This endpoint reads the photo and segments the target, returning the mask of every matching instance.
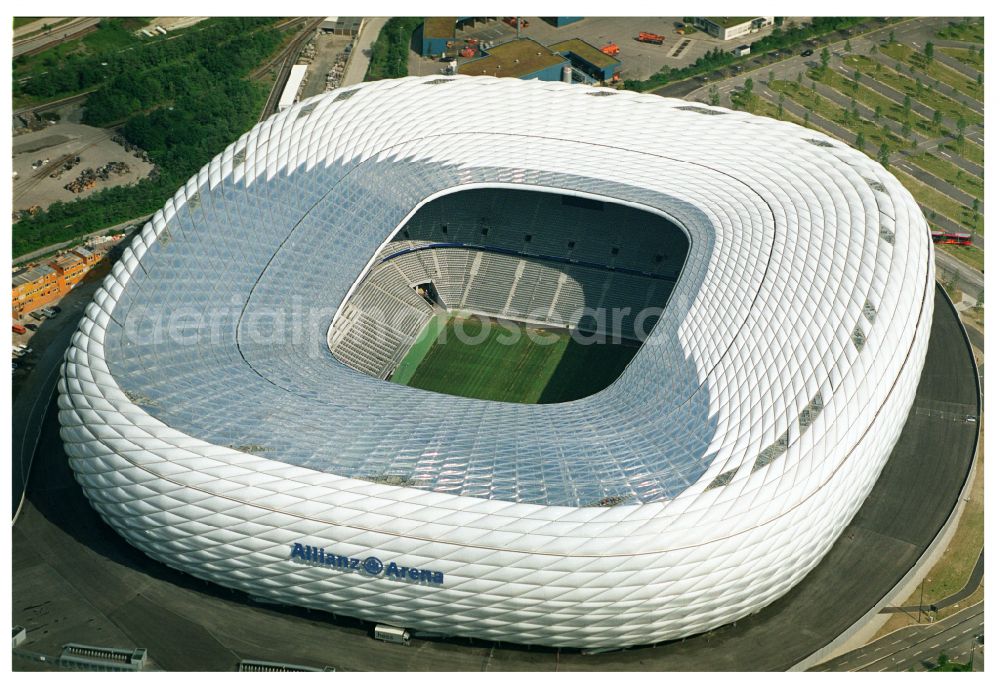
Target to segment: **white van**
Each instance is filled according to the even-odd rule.
[[[383,624],[376,624],[374,632],[374,638],[385,642],[409,645],[410,633],[405,629]]]

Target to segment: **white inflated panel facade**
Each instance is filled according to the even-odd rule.
[[[887,171],[866,156],[822,134],[787,123],[661,97],[554,83],[471,77],[437,77],[369,83],[305,101],[257,126],[212,161],[165,205],[126,250],[87,310],[68,352],[59,388],[62,435],[75,475],[100,515],[131,544],[173,568],[259,597],[424,631],[551,646],[615,648],[700,633],[758,610],[788,591],[823,557],[870,492],[902,429],[923,367],[932,315],[932,252],[926,224],[915,201]],[[619,380],[594,396],[557,405],[517,405],[445,396],[370,378],[338,362],[324,345],[331,319],[381,246],[429,199],[468,187],[519,187],[629,204],[672,220],[689,236],[689,254],[665,312]],[[291,343],[250,337],[250,318],[318,302],[330,310],[303,319],[306,334]],[[173,332],[150,337],[155,317],[183,313]],[[294,544],[323,549],[324,564],[304,561]],[[401,478],[396,485],[365,479],[386,474]],[[198,318],[221,305],[214,322]]]

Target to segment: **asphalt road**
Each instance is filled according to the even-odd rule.
[[[34,351],[29,360],[30,370],[24,364],[14,372],[12,406],[12,517],[16,517],[30,473],[44,418],[51,404],[64,354],[86,306],[104,277],[88,277],[57,303],[63,311],[55,318],[37,322],[38,328],[28,344]]]
[[[730,94],[743,88],[746,78],[752,78],[756,82],[755,91],[775,104],[779,96],[766,88],[770,73],[777,80],[793,81],[802,73],[819,64],[818,47],[810,57],[796,55],[787,59],[714,82],[695,85],[691,79],[656,92],[662,95],[681,95],[690,100],[709,102],[709,90],[713,86],[718,89],[722,105],[728,105]],[[936,38],[936,32],[944,23],[944,19],[928,17],[908,20],[878,30],[862,37],[851,37],[854,53],[866,55],[873,41],[886,40],[891,31],[895,33],[896,40],[905,44],[923,46],[925,42]],[[904,156],[896,154],[891,160],[907,173],[960,203],[971,206],[972,197],[952,185],[909,163]],[[814,112],[810,114],[811,122],[832,135],[852,145],[856,136],[850,131]],[[862,75],[860,84],[901,105],[906,95],[866,75]],[[840,62],[845,42],[837,41],[828,46],[832,54],[831,68],[852,79],[854,71]],[[850,99],[831,88],[817,83],[817,92],[841,107],[850,106]],[[947,153],[947,159],[970,174],[983,177],[982,166]],[[966,232],[970,229],[938,214],[934,221],[948,231]],[[929,120],[933,117],[933,109],[914,99],[911,105],[913,111]],[[982,126],[970,125],[966,137],[982,146],[983,134]],[[801,118],[806,110],[787,97],[784,102],[785,109]],[[957,95],[958,101],[967,103],[973,110],[982,113],[983,104],[966,96]],[[896,63],[878,50],[874,58],[890,68]],[[983,249],[984,240],[981,234],[973,233],[974,244]],[[919,136],[918,150],[926,150],[929,141]],[[860,102],[857,107],[864,117],[872,112]],[[956,123],[949,118],[944,118],[943,124],[954,131]],[[899,125],[889,124],[897,134],[902,129]],[[869,144],[870,151],[875,152],[874,144]]]
[[[981,602],[933,624],[911,626],[896,631],[860,648],[815,667],[811,671],[900,671],[929,669],[935,665],[942,652],[955,662],[967,662],[971,653],[976,652],[979,662],[975,669],[982,670],[984,651],[981,642],[984,632],[984,606]]]
[[[17,41],[13,44],[13,58],[24,54],[37,52],[48,47],[52,44],[56,44],[73,37],[88,29],[97,25],[100,21],[101,17],[82,17],[61,25],[43,34]]]
[[[928,357],[915,404],[897,447],[868,500],[825,559],[789,594],[760,612],[726,627],[681,641],[596,655],[459,639],[415,640],[409,648],[373,641],[366,623],[287,607],[273,607],[248,601],[245,595],[196,580],[154,561],[128,545],[98,518],[72,477],[58,435],[57,411],[51,406],[44,420],[26,503],[12,531],[12,623],[29,629],[25,651],[54,653],[66,642],[147,648],[157,667],[170,670],[232,670],[240,657],[350,670],[782,670],[790,667],[829,642],[873,607],[914,563],[945,522],[966,478],[978,426],[917,411],[937,406],[978,413],[974,368],[953,314],[939,291]],[[32,669],[32,662],[19,656],[14,658],[14,669]]]

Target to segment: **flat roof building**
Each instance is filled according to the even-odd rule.
[[[296,102],[299,90],[304,80],[308,65],[293,65],[278,104],[278,112],[284,111],[290,107]]]
[[[524,38],[512,41],[490,48],[486,56],[467,62],[459,67],[459,74],[477,76],[513,77],[523,79],[538,79],[544,81],[560,81],[562,68],[570,64],[569,59],[555,53],[550,49],[531,39]]]
[[[620,70],[621,61],[603,52],[596,47],[578,38],[574,38],[550,45],[549,50],[569,58],[573,67],[600,81],[609,81]]]
[[[448,48],[448,44],[454,41],[458,17],[427,17],[418,29],[419,34],[418,39],[420,43],[422,57],[442,55]]]
[[[774,23],[774,16],[769,17],[694,17],[694,25],[698,28],[715,37],[726,41],[750,34]]]

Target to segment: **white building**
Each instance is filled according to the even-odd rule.
[[[289,76],[279,100],[278,107],[278,112],[282,112],[292,106],[297,100],[299,91],[305,78],[309,66],[298,64],[291,67]]]
[[[761,609],[794,587],[825,555],[867,497],[901,432],[921,374],[932,316],[933,254],[925,219],[911,195],[880,164],[839,141],[793,124],[652,95],[535,81],[437,76],[373,82],[307,100],[254,127],[188,181],[134,240],[85,311],[58,382],[62,436],[76,478],[106,522],[138,549],[181,571],[254,596],[408,629],[522,643],[588,648],[641,644],[703,632]],[[592,396],[559,405],[508,404],[441,395],[378,380],[336,360],[325,345],[366,272],[390,258],[384,248],[420,206],[469,188],[542,191],[638,208],[681,227],[690,245],[669,299],[652,333],[616,382]],[[152,316],[184,323],[181,329],[153,328]],[[615,122],[593,143],[594,124]]]
[[[694,17],[694,25],[698,28],[715,37],[725,41],[730,40],[754,33],[774,23],[774,16],[769,17]]]

